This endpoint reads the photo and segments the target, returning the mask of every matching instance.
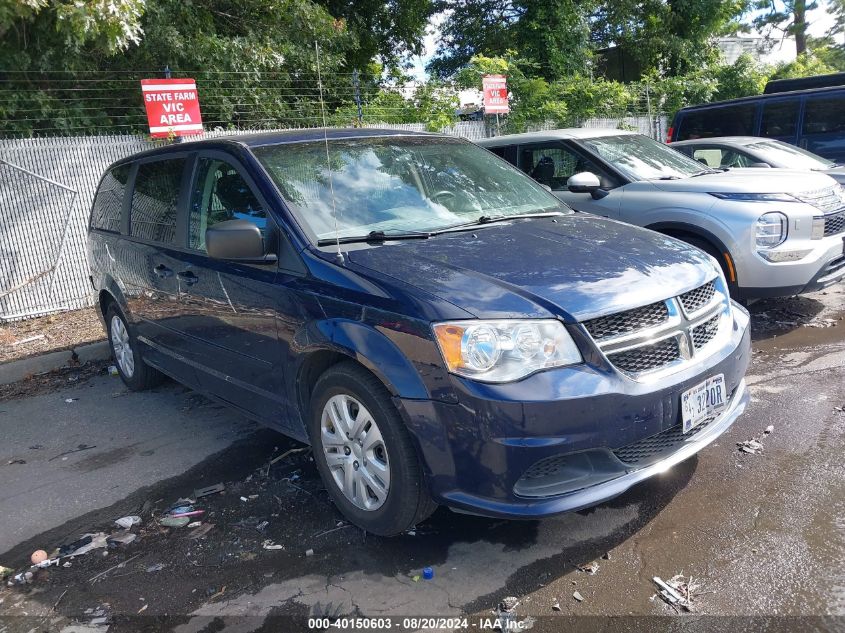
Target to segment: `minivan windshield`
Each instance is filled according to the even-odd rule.
[[[768,140],[766,141],[759,141],[745,145],[748,149],[753,150],[773,163],[787,168],[820,171],[832,169],[836,164],[817,155],[792,145],[776,140]]]
[[[328,139],[328,154],[324,141],[280,144],[256,147],[254,153],[270,174],[293,212],[317,240],[363,236],[374,233],[427,233],[473,222],[544,212],[572,212],[569,208],[528,177],[491,153],[466,141],[439,137],[396,136]]]
[[[590,138],[581,142],[585,147],[598,155],[628,178],[635,181],[643,180],[672,179],[684,178],[711,171],[700,163],[653,139],[640,135],[619,135]]]

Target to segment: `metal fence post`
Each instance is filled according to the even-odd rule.
[[[353,76],[354,98],[357,109],[357,120],[359,128],[363,126],[363,115],[361,98],[360,93],[360,89],[359,72],[357,68],[353,70]]]

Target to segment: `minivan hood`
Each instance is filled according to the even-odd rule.
[[[656,180],[650,181],[659,189],[672,192],[739,193],[796,193],[814,191],[827,188],[835,184],[834,180],[823,173],[780,169],[742,168],[733,168],[727,171],[674,180]]]
[[[473,230],[442,234],[426,240],[402,241],[348,251],[349,267],[362,266],[372,274],[389,276],[432,294],[481,318],[547,317],[555,314],[567,320],[582,320],[639,306],[676,295],[701,285],[716,275],[712,260],[702,252],[668,236],[611,220],[580,213],[562,216],[516,220],[479,227]]]

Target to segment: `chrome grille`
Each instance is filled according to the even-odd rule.
[[[679,296],[679,299],[684,309],[688,314],[693,313],[705,306],[710,302],[715,294],[715,283],[712,281],[706,284]]]
[[[635,379],[653,372],[667,372],[699,355],[699,349],[709,348],[701,354],[711,353],[709,343],[719,336],[722,326],[722,315],[731,313],[727,290],[721,278],[716,278],[694,289],[677,296],[641,307],[583,322],[584,329],[589,333],[609,362],[617,369]]]
[[[653,344],[607,355],[611,362],[620,369],[631,373],[638,373],[657,369],[681,358],[680,348],[676,337],[671,337]]]
[[[703,347],[712,340],[713,340],[718,332],[719,324],[721,317],[720,313],[702,324],[693,328],[692,333],[693,344],[696,349]]]
[[[845,211],[841,211],[824,217],[824,236],[827,237],[845,231]]]
[[[841,186],[837,184],[831,187],[824,189],[815,191],[792,194],[798,199],[804,202],[812,205],[826,213],[830,213],[842,209],[845,205],[845,198],[841,192]]]
[[[664,300],[643,307],[594,319],[584,322],[584,325],[593,338],[597,341],[658,325],[668,320],[668,310]]]

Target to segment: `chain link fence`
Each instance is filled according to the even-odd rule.
[[[31,112],[29,91],[14,92],[12,85],[0,85],[0,114],[7,114],[0,140],[0,322],[88,306],[93,302],[86,253],[86,232],[88,216],[99,179],[109,164],[124,157],[160,145],[143,133],[144,119],[136,76],[122,76],[106,79],[53,78],[38,85],[38,96],[47,95],[50,104],[67,109],[45,118],[45,111]],[[205,138],[321,125],[325,104],[317,99],[320,86],[311,79],[262,79],[259,90],[241,91],[234,76],[208,81],[205,98],[200,90],[206,128]],[[334,100],[327,123],[333,126],[384,127],[425,132],[428,126],[413,105],[413,90],[397,88],[389,100],[365,80],[353,85],[349,77],[329,78],[327,94]],[[645,103],[634,103],[616,117],[592,117],[573,122],[584,126],[633,130],[662,140],[667,122]],[[508,131],[491,117],[460,121],[442,129],[443,133],[477,140]],[[82,136],[80,130],[114,130],[114,134]],[[553,123],[534,123],[528,130],[554,129]],[[108,101],[113,91],[120,91],[118,98]]]

